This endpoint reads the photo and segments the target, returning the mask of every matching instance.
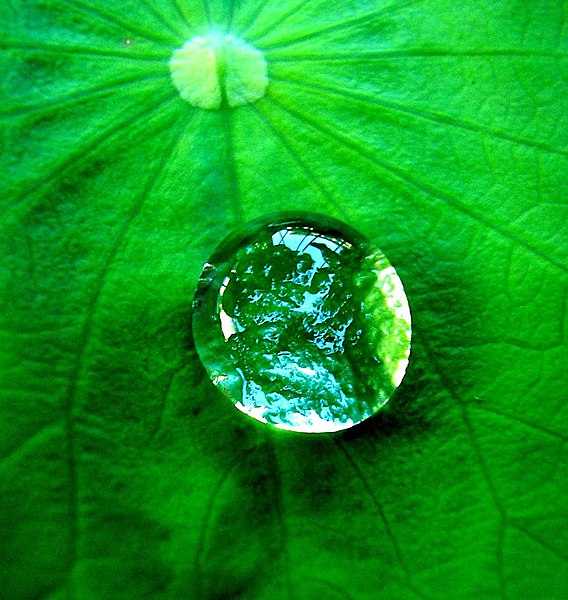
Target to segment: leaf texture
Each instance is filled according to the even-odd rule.
[[[0,369],[0,590],[10,600],[181,598],[268,600],[482,599],[565,598],[568,593],[566,346],[568,135],[568,43],[565,1],[382,0],[341,2],[301,1],[12,0],[2,3],[2,152]],[[190,328],[190,303],[201,268],[219,241],[238,223],[282,209],[311,210],[342,219],[366,234],[386,253],[403,278],[413,312],[414,342],[409,374],[388,407],[365,424],[338,435],[307,436],[266,430],[235,412],[209,382],[194,350]],[[183,101],[172,84],[167,64],[174,50],[191,37],[215,29],[231,32],[264,52],[270,85],[261,101],[208,112]]]

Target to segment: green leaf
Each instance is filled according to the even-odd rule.
[[[560,599],[568,596],[566,345],[568,130],[568,43],[565,0],[473,0],[287,1],[10,0],[1,4],[3,180],[0,351],[0,590],[9,599],[241,598],[246,599]],[[201,268],[221,238],[238,223],[278,209],[317,211],[350,223],[383,249],[404,280],[413,313],[414,341],[409,372],[398,393],[374,419],[343,434],[315,436],[269,431],[238,413],[213,388],[196,356],[189,327],[191,299]],[[269,70],[265,96],[245,105],[206,110],[182,100],[170,77],[169,59],[187,40],[212,30],[232,33],[263,53]]]

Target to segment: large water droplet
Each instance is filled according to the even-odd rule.
[[[224,240],[204,267],[194,299],[193,332],[198,353],[212,381],[241,411],[262,422],[284,429],[314,433],[346,429],[373,415],[389,398],[401,382],[407,367],[410,349],[411,321],[408,303],[400,278],[383,253],[360,234],[340,221],[307,213],[296,215],[280,213],[249,222]]]

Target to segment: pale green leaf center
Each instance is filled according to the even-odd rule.
[[[241,39],[230,34],[213,33],[205,36],[195,36],[174,52],[169,64],[172,79],[182,98],[194,106],[210,110],[219,109],[224,102],[233,107],[252,103],[263,97],[268,84],[267,67],[266,60],[260,51]]]

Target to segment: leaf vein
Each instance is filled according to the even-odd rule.
[[[115,93],[117,89],[137,83],[164,78],[165,74],[151,74],[153,75],[142,76],[138,75],[134,77],[107,82],[101,85],[91,87],[69,95],[52,100],[43,100],[39,103],[35,104],[23,104],[17,107],[4,109],[0,110],[0,115],[6,117],[16,117],[35,112],[41,112],[46,109],[72,107],[85,102]]]
[[[397,3],[376,9],[371,12],[322,27],[294,38],[285,39],[277,43],[268,44],[264,49],[287,48],[295,46],[307,40],[317,38],[328,33],[332,33],[338,31],[346,31],[359,25],[365,24],[399,10],[407,6],[417,4],[416,0],[410,0]],[[254,41],[258,44],[259,39],[260,40],[267,35],[254,38]]]
[[[422,343],[429,361],[444,387],[452,398],[464,425],[479,467],[498,517],[498,532],[496,542],[495,558],[497,569],[497,574],[500,596],[505,600],[508,596],[505,583],[504,564],[504,547],[505,527],[509,522],[507,512],[500,499],[472,424],[466,406],[448,383],[429,345],[426,341],[427,337],[422,336]]]
[[[301,169],[312,186],[319,191],[328,205],[337,213],[347,220],[346,212],[343,209],[330,193],[317,178],[309,168],[306,163],[290,144],[284,134],[271,123],[269,117],[259,108],[252,106],[259,118],[263,121],[265,125],[279,141],[282,146]]]
[[[196,598],[203,598],[203,587],[202,576],[203,572],[202,563],[202,559],[210,529],[212,525],[212,520],[216,499],[233,471],[242,461],[245,458],[256,451],[256,446],[249,451],[241,453],[228,465],[215,486],[209,499],[199,534],[194,562],[195,574]]]
[[[183,361],[181,365],[171,370],[170,376],[168,378],[164,390],[161,395],[161,400],[159,410],[159,416],[153,429],[148,433],[148,438],[151,442],[159,435],[163,428],[166,408],[171,390],[177,377],[196,357],[195,351],[190,351],[187,359]]]
[[[384,511],[382,505],[376,496],[359,466],[340,440],[335,437],[331,439],[341,452],[362,484],[374,507],[377,514],[381,520],[384,528],[406,580],[409,588],[419,597],[424,599],[428,597],[416,587],[412,581],[412,576],[404,558],[399,544]]]
[[[86,144],[68,155],[48,174],[42,177],[40,181],[33,183],[30,187],[34,195],[40,193],[51,184],[66,175],[71,168],[76,167],[86,161],[92,152],[102,145],[121,133],[123,129],[131,126],[162,106],[170,102],[178,97],[176,93],[170,92],[167,96],[163,98],[158,102],[138,113],[134,116],[118,123],[107,129],[98,136],[91,140],[89,144]],[[22,193],[17,195],[12,199],[8,208],[4,210],[1,216],[5,218],[9,215],[24,210],[29,207],[30,202],[26,202],[26,197],[31,198],[30,189],[26,189]]]
[[[311,581],[321,585],[332,591],[336,595],[346,600],[353,600],[353,596],[346,590],[338,585],[334,584],[327,580],[319,577],[313,576],[309,576],[304,578],[306,582],[307,581]]]
[[[390,101],[374,96],[370,96],[352,91],[345,88],[337,88],[316,82],[311,78],[308,83],[298,81],[288,78],[280,78],[271,73],[271,79],[280,81],[284,83],[289,83],[307,90],[320,91],[332,96],[343,98],[350,98],[368,106],[380,107],[439,124],[446,125],[478,133],[486,134],[498,139],[568,157],[568,150],[554,146],[538,140],[532,140],[517,136],[476,123],[468,121],[449,115],[412,106],[408,106],[397,102]]]
[[[66,46],[53,43],[37,43],[33,44],[15,40],[0,39],[0,50],[13,50],[51,52],[57,54],[71,54],[79,56],[103,58],[108,58],[130,60],[145,62],[158,62],[162,64],[169,57],[164,53],[134,53],[130,50],[120,51],[91,46]]]
[[[212,16],[210,8],[209,1],[207,0],[202,0],[202,3],[205,16],[209,27],[213,26],[212,25]]]
[[[133,32],[150,41],[154,41],[160,43],[171,43],[171,38],[164,38],[151,33],[146,32],[139,28],[132,28],[132,20],[127,22],[105,11],[89,6],[78,0],[64,0],[64,3],[69,6],[73,6],[91,17],[94,17],[113,25],[117,25],[120,27]]]
[[[554,437],[563,442],[568,442],[568,437],[567,435],[544,426],[527,420],[517,415],[510,414],[493,407],[488,406],[484,404],[471,403],[467,405],[471,407],[471,408],[496,415],[502,417],[503,419],[515,422],[548,435]]]
[[[6,465],[16,461],[24,454],[28,452],[29,450],[42,445],[45,441],[50,439],[58,434],[61,434],[62,430],[61,423],[47,423],[34,433],[28,436],[19,444],[17,444],[4,455],[0,460],[0,468],[4,468]]]
[[[249,41],[254,41],[247,34],[252,27],[262,14],[262,9],[268,4],[263,1],[256,3],[254,9],[251,9],[250,15],[241,25],[239,29],[239,35],[245,38],[245,37],[249,39]]]
[[[156,9],[149,0],[142,0],[142,2],[145,7],[147,11],[154,15],[156,19],[162,23],[174,36],[173,41],[177,41],[180,37],[184,38],[184,32],[181,30],[179,30]],[[180,13],[179,8],[176,1],[174,0],[172,4],[180,16],[183,22],[185,22],[184,16]]]
[[[374,154],[362,148],[344,135],[329,129],[316,122],[304,113],[299,112],[276,100],[271,96],[270,101],[301,122],[322,133],[327,137],[341,144],[362,157],[369,162],[389,173],[401,181],[415,188],[433,198],[446,204],[470,219],[483,225],[501,236],[517,244],[526,250],[562,271],[568,274],[568,268],[563,261],[550,256],[541,249],[522,237],[507,230],[504,224],[495,222],[470,208],[455,198],[414,177],[404,170],[378,157]]]
[[[226,156],[228,168],[228,178],[233,200],[231,204],[234,212],[234,220],[235,224],[241,223],[243,219],[241,200],[237,168],[232,129],[231,109],[225,105],[222,109],[222,117],[225,134],[226,146]]]
[[[270,475],[269,480],[274,482],[273,488],[274,494],[273,502],[278,522],[280,545],[284,563],[283,571],[286,573],[286,595],[288,600],[292,600],[294,596],[292,588],[292,583],[290,575],[292,572],[290,554],[286,542],[289,537],[285,517],[285,511],[282,490],[282,485],[278,482],[282,482],[282,471],[279,463],[277,447],[276,443],[273,438],[268,438],[266,442],[270,461]]]
[[[318,53],[284,54],[278,58],[278,52],[274,52],[273,47],[267,47],[265,51],[269,54],[271,63],[310,62],[360,63],[364,61],[376,61],[403,58],[461,58],[465,57],[480,58],[490,57],[495,58],[508,58],[512,57],[527,58],[544,58],[563,59],[568,58],[568,53],[551,51],[544,49],[500,48],[476,49],[440,49],[412,48],[397,50],[380,50],[369,52],[356,52],[342,53],[336,52],[328,54]]]
[[[510,521],[511,526],[527,536],[540,545],[566,562],[568,562],[568,556],[562,553],[556,548],[547,541],[539,537],[532,532],[527,528],[520,524],[515,518]]]
[[[235,0],[227,0],[228,5],[227,10],[226,28],[225,30],[227,34],[230,30],[232,26],[235,14]]]
[[[168,151],[164,153],[153,175],[142,189],[116,235],[96,280],[94,292],[85,308],[85,314],[77,345],[78,350],[75,359],[69,378],[69,385],[62,406],[64,415],[66,436],[66,455],[68,468],[69,486],[69,544],[68,567],[70,574],[78,558],[78,547],[80,531],[79,492],[75,423],[75,405],[87,350],[91,337],[94,319],[98,306],[110,269],[131,225],[141,210],[150,192],[164,168],[178,141],[179,136],[175,135]],[[69,583],[72,588],[71,579]]]
[[[302,0],[295,5],[294,5],[287,11],[286,11],[280,15],[266,27],[258,33],[253,37],[252,36],[251,41],[255,42],[263,37],[269,33],[275,28],[280,26],[284,23],[295,14],[296,14],[311,0]]]

